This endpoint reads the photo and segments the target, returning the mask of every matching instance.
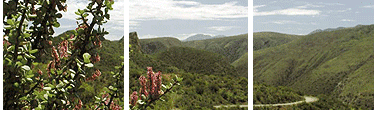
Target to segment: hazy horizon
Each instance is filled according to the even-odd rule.
[[[253,7],[253,32],[266,32],[266,31],[298,35],[306,35],[315,30],[320,29],[322,30],[330,28],[347,27],[354,27],[357,25],[367,25],[374,24],[374,1],[367,0],[347,1],[330,1],[318,0],[314,1],[302,0],[254,0]]]
[[[248,0],[190,0],[186,1],[180,0],[159,0],[158,2],[154,0],[130,0],[129,3],[130,7],[129,16],[129,32],[137,32],[140,39],[146,38],[165,37],[174,37],[183,40],[190,36],[198,34],[231,36],[248,33]]]

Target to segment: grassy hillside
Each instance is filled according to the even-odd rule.
[[[308,35],[288,43],[274,47],[254,51],[254,63],[253,67],[254,71],[254,82],[277,86],[288,86],[303,93],[316,95],[323,94],[335,97],[346,103],[362,109],[373,109],[373,85],[373,54],[374,25],[368,25],[366,26],[360,26],[332,31],[326,31]]]
[[[233,36],[217,38],[202,40],[187,41],[183,42],[179,41],[177,38],[167,37],[156,38],[144,39],[140,39],[139,42],[143,52],[147,54],[154,54],[159,52],[166,51],[168,48],[176,46],[179,47],[188,47],[205,50],[208,51],[222,55],[228,58],[230,62],[233,62],[241,57],[244,53],[248,52],[248,34],[243,34],[241,35]]]
[[[156,55],[156,58],[176,67],[184,70],[187,72],[193,73],[197,73],[211,75],[209,74],[216,75],[236,75],[234,71],[236,71],[234,69],[227,60],[222,56],[218,54],[207,51],[195,49],[194,48],[182,47],[172,47],[165,51],[160,53]]]
[[[271,32],[258,32],[253,34],[253,45],[254,43],[253,49],[254,51],[259,50],[265,48],[272,47],[287,43],[300,38],[303,36],[297,35],[291,35],[279,33]]]
[[[181,85],[173,89],[172,92],[163,97],[164,101],[159,101],[154,104],[153,108],[147,108],[151,109],[216,109],[212,106],[218,105],[237,104],[247,104],[248,96],[248,81],[247,77],[240,77],[235,69],[224,56],[212,52],[194,48],[173,46],[176,43],[170,44],[159,42],[164,39],[146,40],[139,40],[135,32],[130,34],[130,56],[129,67],[130,71],[129,80],[130,85],[129,89],[130,93],[134,91],[139,91],[140,88],[138,78],[142,75],[146,75],[146,67],[153,67],[153,71],[162,71],[163,81],[164,84],[171,82],[170,77],[176,75],[183,78]],[[146,41],[152,41],[161,45],[164,44],[166,49],[160,50],[152,50],[157,52],[149,54],[140,50],[146,47],[150,47],[146,45],[142,46],[142,42],[146,43]],[[240,63],[236,65],[242,66]],[[245,108],[237,108],[241,110]]]
[[[151,54],[161,52],[159,51],[164,51],[171,47],[176,46],[181,46],[181,41],[176,38],[168,37],[163,37],[159,38],[155,38],[145,39],[140,39],[140,44],[142,48],[142,51],[147,54]]]
[[[291,89],[287,87],[279,86],[277,87],[269,86],[262,84],[254,84],[253,89],[253,104],[273,104],[288,103],[293,102],[300,101],[304,100],[303,96],[298,94],[298,93]]]
[[[248,77],[248,53],[244,53],[241,57],[232,63],[230,64],[232,65],[236,68],[234,69],[237,70],[239,74],[239,76]]]
[[[182,42],[183,46],[188,47],[210,51],[215,53],[220,54],[228,58],[230,62],[233,62],[241,57],[244,53],[248,52],[248,34],[243,34],[241,35],[225,37],[220,38],[203,40],[194,41]]]

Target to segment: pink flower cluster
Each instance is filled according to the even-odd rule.
[[[55,60],[52,61],[51,60],[47,66],[47,69],[46,67],[48,77],[50,77],[50,72],[51,74],[50,69],[54,69],[55,68],[55,64],[56,64]]]
[[[77,104],[73,110],[80,110],[81,109],[83,104],[81,100],[79,100],[78,106]]]
[[[163,92],[161,89],[162,81],[162,76],[160,71],[156,73],[153,72],[152,67],[147,67],[147,77],[143,76],[140,76],[139,79],[141,87],[140,90],[140,98],[141,96],[141,95],[145,95],[147,97],[151,97],[147,99],[153,100],[159,98],[160,95],[164,93]],[[137,92],[136,91],[132,93],[130,97],[131,97],[131,100],[130,105],[131,103],[134,107],[136,104],[137,100],[139,96],[137,96]]]
[[[55,61],[59,62],[60,61],[59,56],[59,54],[58,54],[56,49],[54,45],[52,48],[52,56],[55,60]]]
[[[92,73],[94,74],[90,77],[86,78],[87,81],[92,80],[90,81],[94,80],[101,75],[100,69],[99,71],[98,69],[94,72],[96,73]]]
[[[89,27],[85,25],[82,25],[76,28],[77,31],[80,27],[81,28],[85,29]],[[77,23],[78,23],[78,22],[77,21]]]
[[[131,97],[130,95],[131,99],[130,104],[134,106],[136,105],[138,99],[137,92],[138,91],[134,91],[131,95]]]
[[[68,42],[69,41],[65,40],[61,42],[60,43],[58,47],[59,53],[61,57],[61,58],[66,57],[68,57],[69,56],[67,52],[68,50]]]
[[[93,62],[91,63],[95,63],[100,61],[100,56],[97,54],[96,56],[92,57],[91,61]]]
[[[162,78],[161,72],[159,71],[158,73],[154,73],[152,67],[147,67],[148,72],[147,73],[147,80],[144,76],[140,76],[139,81],[140,79],[140,85],[141,83],[142,87],[140,90],[140,95],[143,94],[147,97],[150,94],[152,98],[153,99],[158,98],[161,92]]]
[[[11,43],[4,39],[3,41],[3,45],[7,44],[8,46],[12,44]]]
[[[97,41],[95,41],[92,43],[96,46],[100,47],[101,48],[102,47],[100,37],[101,36],[97,35],[96,38]]]

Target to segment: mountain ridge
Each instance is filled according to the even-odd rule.
[[[212,39],[225,37],[227,36],[221,35],[216,35],[214,36],[202,34],[197,34],[190,36],[187,38],[181,41],[183,42],[192,41],[199,40]]]
[[[306,94],[315,95],[329,95],[339,99],[343,102],[362,109],[373,109],[373,82],[374,78],[373,77],[373,27],[373,23],[372,25],[360,26],[329,31],[325,31],[308,35],[306,35],[299,39],[293,40],[287,43],[254,51],[253,63],[254,77],[254,84],[263,83],[274,86],[287,86]]]

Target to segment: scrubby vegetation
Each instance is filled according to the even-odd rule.
[[[254,84],[253,87],[253,104],[274,104],[287,103],[300,101],[304,100],[304,98],[296,92],[293,90],[287,87],[279,86],[277,87],[269,86],[262,84]]]
[[[164,39],[154,39],[153,44],[160,44],[162,48],[167,48],[162,50],[156,49],[145,50],[142,42],[150,41],[147,43],[150,44],[153,39],[143,40],[139,40],[136,33],[132,32],[130,36],[130,91],[139,91],[140,87],[138,78],[139,79],[141,75],[145,75],[145,67],[153,67],[153,71],[162,71],[162,84],[170,84],[175,75],[183,79],[179,86],[173,89],[166,95],[161,98],[165,101],[157,101],[151,105],[148,109],[216,109],[212,106],[221,105],[231,105],[236,104],[240,105],[247,104],[248,90],[248,82],[246,73],[239,73],[231,63],[226,56],[218,53],[207,50],[197,48],[183,47],[179,43],[184,44],[184,42],[173,42],[179,45],[162,45],[169,42],[162,43]],[[220,108],[223,109],[248,109],[235,107],[233,108]],[[244,66],[246,65],[238,63],[236,67]],[[149,53],[144,51],[158,51],[153,53]],[[245,59],[241,59],[240,61],[245,61]],[[150,45],[145,47],[151,48]],[[239,74],[245,75],[240,77]],[[243,58],[247,58],[245,55]]]
[[[343,103],[356,109],[374,109],[373,103],[374,95],[373,59],[374,25],[359,25],[359,26],[348,28],[343,28],[336,30],[319,32],[303,36],[300,38],[283,44],[254,51],[254,63],[253,67],[254,71],[254,83],[259,84],[261,83],[273,86],[286,86],[292,89],[307,95],[326,95],[327,97],[322,100],[336,99],[339,102]],[[336,108],[336,106],[323,108],[317,105],[318,109],[349,109],[341,107]],[[328,100],[328,103],[324,104],[329,106],[330,102]]]

